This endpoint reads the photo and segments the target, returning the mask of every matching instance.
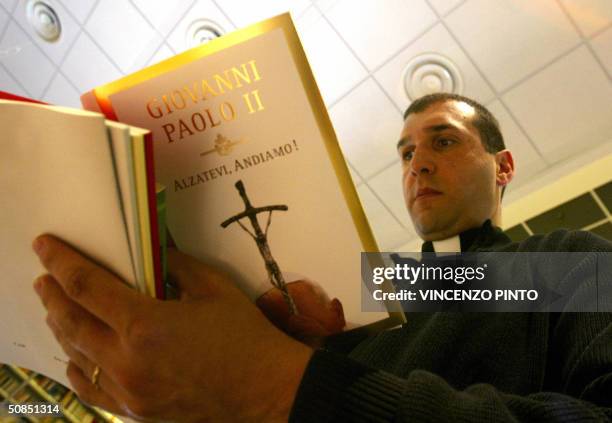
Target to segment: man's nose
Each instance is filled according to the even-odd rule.
[[[423,150],[415,149],[410,163],[411,167],[411,173],[415,176],[422,174],[432,174],[435,170],[435,165],[433,160],[430,154]]]

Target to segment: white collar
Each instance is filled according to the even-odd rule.
[[[461,252],[461,241],[459,235],[457,235],[450,238],[444,239],[445,240],[432,241],[434,251],[437,252],[449,252],[447,253]]]

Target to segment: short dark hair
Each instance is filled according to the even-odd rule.
[[[438,103],[450,101],[457,101],[464,102],[471,106],[475,109],[476,113],[472,123],[478,131],[485,150],[490,153],[496,153],[506,148],[499,124],[497,120],[488,109],[474,100],[457,94],[445,93],[434,93],[419,98],[412,102],[406,110],[404,114],[404,120],[411,114],[419,113],[424,111],[432,105]]]
[[[449,101],[457,101],[464,102],[471,106],[475,109],[476,113],[472,123],[479,133],[481,140],[486,151],[493,154],[506,149],[505,144],[498,121],[486,107],[474,100],[457,94],[447,93],[436,93],[423,96],[412,102],[403,115],[404,120],[411,114],[419,113],[424,111],[432,105]],[[503,198],[507,186],[503,186],[501,196]]]

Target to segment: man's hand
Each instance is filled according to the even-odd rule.
[[[299,314],[293,315],[279,288],[270,289],[256,300],[256,304],[273,324],[294,338],[314,348],[320,347],[326,337],[342,332],[346,324],[342,305],[338,299],[331,299],[319,285],[307,278],[285,284],[288,292],[293,299]]]
[[[92,262],[53,236],[41,236],[34,243],[34,248],[49,273],[35,280],[35,288],[48,312],[47,323],[70,359],[66,374],[78,395],[86,402],[116,413],[142,419],[148,418],[189,421],[286,421],[306,365],[312,353],[311,349],[285,335],[270,324],[262,314],[234,285],[225,275],[173,249],[168,250],[169,275],[181,291],[180,301],[161,301],[144,296],[129,288],[112,273]],[[98,386],[91,384],[91,378],[96,366],[100,367]]]

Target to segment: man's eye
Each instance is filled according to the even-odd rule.
[[[412,152],[414,151],[406,151],[402,153],[402,158],[404,161],[408,161],[412,159],[414,153]]]
[[[455,143],[453,140],[445,138],[440,138],[436,140],[436,144],[439,146],[443,147],[447,147]]]

